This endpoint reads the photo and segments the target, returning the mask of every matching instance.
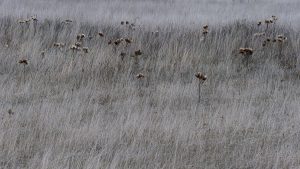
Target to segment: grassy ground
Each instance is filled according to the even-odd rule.
[[[296,168],[300,167],[299,134],[299,103],[300,91],[299,52],[300,40],[299,33],[288,26],[278,24],[270,26],[266,32],[267,36],[273,38],[281,33],[289,39],[281,45],[271,42],[263,47],[264,37],[253,37],[255,33],[265,31],[265,25],[257,27],[256,23],[242,21],[222,26],[210,26],[208,35],[204,38],[200,26],[167,25],[156,28],[143,26],[137,22],[135,30],[121,24],[97,24],[79,21],[68,24],[62,23],[62,20],[41,20],[34,24],[19,24],[14,16],[0,19],[0,91],[0,168],[40,168],[44,169],[71,168],[176,168],[180,169],[205,168]],[[77,33],[84,33],[86,37],[82,45],[89,48],[89,53],[69,50],[69,47],[76,42]],[[123,37],[133,38],[133,44],[108,45],[108,41]],[[198,88],[198,80],[194,77],[197,71],[207,73],[208,79]],[[253,55],[247,57],[239,54],[239,47],[250,47],[254,49]],[[56,48],[52,45],[56,42],[66,43],[65,47]],[[28,59],[29,64],[25,66],[17,63],[21,59]],[[138,48],[142,51],[143,55],[131,57]],[[138,73],[144,74],[146,78],[136,79]],[[96,36],[99,31],[104,32],[104,37]],[[120,55],[121,51],[127,54],[123,59]]]

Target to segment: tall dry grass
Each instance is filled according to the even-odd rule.
[[[134,30],[122,25],[106,24],[94,24],[77,21],[67,24],[62,23],[63,20],[39,20],[36,25],[30,24],[19,24],[16,18],[0,18],[0,90],[0,168],[6,169],[15,168],[56,168],[169,168],[298,168],[300,164],[299,137],[299,51],[300,40],[299,34],[288,26],[280,25],[270,26],[267,33],[268,38],[283,33],[288,39],[280,52],[277,44],[272,42],[263,47],[264,38],[252,36],[264,30],[255,23],[242,21],[220,27],[210,26],[209,32],[203,41],[202,27],[166,25],[154,30],[141,24]],[[68,49],[76,42],[76,35],[81,33],[95,38],[83,40],[84,46],[89,48],[89,54]],[[198,81],[195,77],[195,72],[205,72],[208,78],[201,87],[201,98],[198,104]],[[107,41],[123,38],[133,38],[133,43],[127,46],[107,45]],[[250,47],[254,49],[254,54],[248,57],[239,54],[240,47]],[[25,66],[17,64],[20,59],[29,59],[29,64]],[[53,43],[66,43],[65,47],[55,48]],[[143,55],[131,57],[136,50],[141,50]],[[139,79],[135,78],[140,72],[146,77]],[[99,31],[105,33],[104,37],[97,36]],[[128,54],[121,58],[121,52]]]

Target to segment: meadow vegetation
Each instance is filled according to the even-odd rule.
[[[256,20],[238,20],[219,25],[200,22],[194,25],[174,24],[144,25],[142,21],[131,19],[123,19],[110,23],[94,22],[65,18],[49,19],[36,16],[21,18],[13,16],[0,17],[0,168],[7,169],[24,168],[33,169],[38,168],[47,169],[70,168],[74,169],[111,168],[131,169],[135,168],[192,169],[229,168],[234,169],[267,168],[298,168],[300,164],[299,138],[300,116],[299,112],[300,82],[299,54],[300,50],[300,32],[278,18],[275,24],[266,25],[265,19],[273,18],[259,18],[262,22],[259,26]]]

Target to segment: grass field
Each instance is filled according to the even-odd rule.
[[[49,2],[39,1],[36,5],[30,6],[34,1],[20,2],[16,7],[16,11],[9,12],[10,7],[19,1],[8,1],[2,0],[0,4],[2,14],[0,24],[0,168],[7,169],[27,168],[56,169],[114,169],[151,168],[166,169],[211,169],[215,168],[246,169],[254,168],[269,169],[284,169],[299,168],[300,164],[299,140],[300,136],[299,125],[300,70],[299,66],[300,33],[293,21],[298,18],[296,12],[297,1],[282,2],[276,1],[273,5],[275,15],[285,13],[278,5],[294,6],[290,10],[291,14],[281,15],[275,24],[257,26],[258,12],[252,17],[240,17],[219,22],[215,13],[211,20],[192,17],[192,12],[202,10],[192,5],[198,1],[185,4],[180,1],[151,1],[143,2],[136,0],[121,1],[89,1],[83,9],[92,9],[84,15],[72,16],[73,12],[63,12],[69,2],[61,1],[57,13],[53,13],[54,5],[40,15],[38,9],[47,6]],[[270,4],[267,8],[273,7],[269,1],[263,1],[252,4],[247,1],[214,2],[202,1],[210,11],[215,6],[221,9],[222,4],[227,11],[222,17],[234,15],[234,10],[229,13],[230,5],[243,8],[248,4],[259,7],[262,2]],[[165,17],[160,17],[157,23],[151,18],[156,11],[163,12],[164,6],[167,10]],[[130,13],[127,8],[113,15],[114,8],[119,9],[126,1],[135,12]],[[18,23],[18,20],[27,18],[34,14],[38,16],[38,22]],[[99,2],[104,2],[103,10],[94,18],[90,18]],[[199,71],[207,75],[207,80],[199,86],[199,80],[194,76]],[[239,48],[253,48],[253,55],[240,54]],[[132,43],[121,42],[118,46],[114,44],[115,39],[124,38],[133,39]],[[265,10],[265,16],[258,19],[263,20],[273,15],[272,10]],[[80,50],[69,49],[78,40],[81,44]],[[288,38],[283,41],[272,42],[279,34]],[[183,13],[190,8],[186,21],[181,15],[180,5]],[[120,25],[121,21],[127,20],[136,26]],[[203,35],[203,24],[208,24],[208,34]],[[86,37],[80,40],[75,37],[82,32]],[[28,65],[18,63],[22,58],[28,61]],[[102,22],[98,20],[102,11],[105,15]],[[146,77],[140,79],[135,76],[141,73]],[[70,23],[62,22],[69,18],[74,21]],[[253,36],[264,31],[264,36]],[[83,51],[83,47],[88,47],[88,54]],[[134,54],[136,50],[141,50],[141,55]],[[75,1],[82,7],[83,1]],[[138,13],[142,15],[139,19],[135,19]],[[170,10],[173,3],[175,11]],[[103,37],[99,36],[99,32],[104,33]],[[55,42],[63,45],[54,46]],[[21,15],[22,8],[25,14]],[[112,39],[112,44],[107,44]]]

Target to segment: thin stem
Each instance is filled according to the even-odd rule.
[[[198,83],[198,103],[200,103],[200,99],[201,99],[200,95],[201,91],[201,83],[199,78]]]

